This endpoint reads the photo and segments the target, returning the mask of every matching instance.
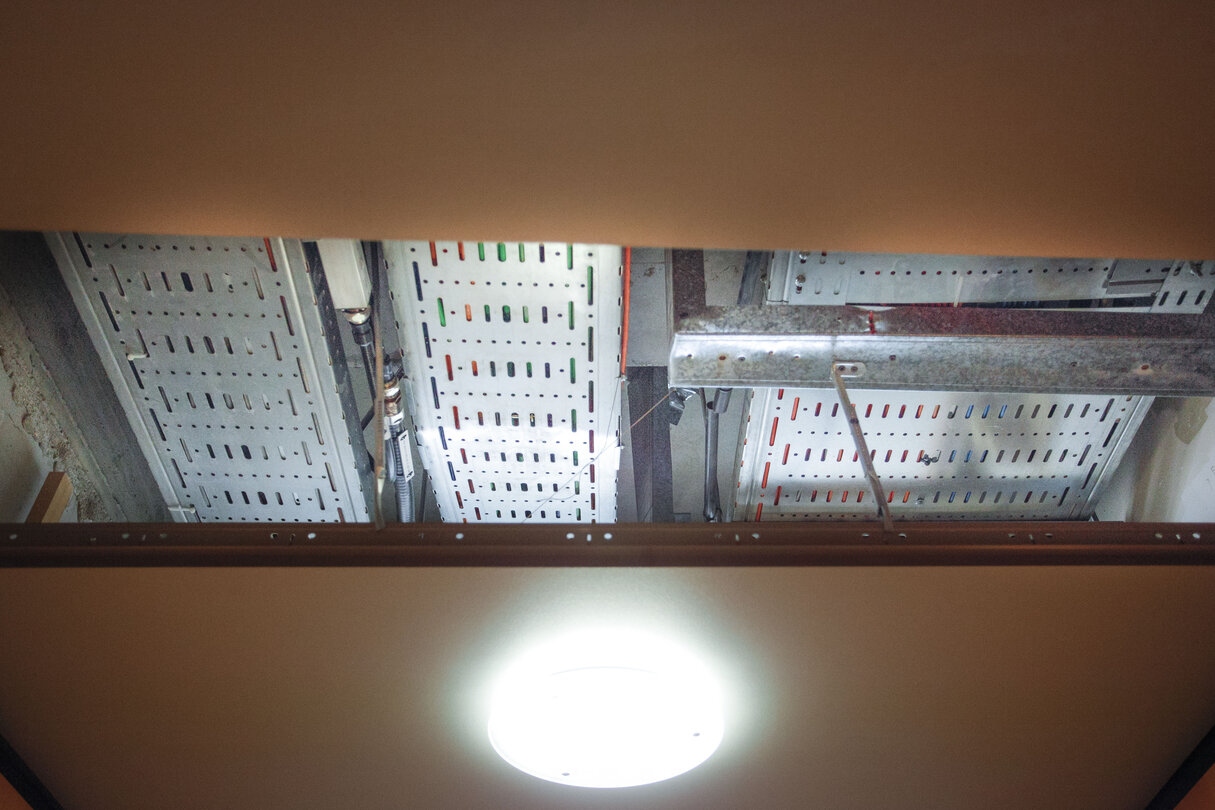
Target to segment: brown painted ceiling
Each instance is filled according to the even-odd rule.
[[[173,3],[121,0],[97,4],[9,0],[0,29],[0,228],[219,234],[585,241],[664,246],[1206,259],[1215,254],[1215,74],[1215,2],[1110,3],[1106,0],[744,2],[712,0],[539,3],[292,0]]]
[[[1025,808],[1029,810],[1139,810],[1215,721],[1215,570],[1204,568],[1077,568],[387,569],[0,570],[0,728],[69,810],[338,808],[621,807]],[[666,783],[617,791],[581,791],[534,780],[499,761],[488,746],[479,694],[495,662],[539,632],[606,618],[663,629],[703,649],[721,668],[738,702],[721,749],[700,768]]]

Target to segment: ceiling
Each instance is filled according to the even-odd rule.
[[[379,4],[213,2],[179,7],[125,0],[94,8],[52,3],[11,3],[0,36],[1,228],[321,236],[547,239],[610,243],[1017,255],[1209,256],[1215,254],[1215,158],[1209,64],[1215,5],[1071,3],[913,5],[879,0],[845,4],[627,3],[556,6]],[[904,808],[1141,808],[1215,721],[1215,570],[1199,568],[1024,568],[0,570],[0,729],[68,809],[586,806]],[[520,775],[491,755],[475,701],[489,665],[543,626],[604,614],[667,626],[711,652],[738,686],[739,707],[723,747],[706,765],[669,783],[617,792],[577,793]]]
[[[1215,569],[1155,567],[998,568],[438,569],[248,569],[0,570],[0,729],[68,810],[191,808],[603,807],[1046,808],[1141,809],[1215,720]],[[481,694],[496,661],[544,631],[611,620],[668,632],[701,649],[720,666],[734,698],[725,743],[705,765],[670,782],[618,791],[577,791],[526,777],[498,760],[486,742]]]
[[[9,229],[578,242],[709,247],[1050,256],[1205,257],[1215,255],[1215,160],[1210,63],[1215,3],[974,2],[741,2],[734,0],[543,4],[377,2],[334,3],[328,0],[170,4],[128,0],[100,4],[7,2],[0,37],[0,155],[0,227]]]

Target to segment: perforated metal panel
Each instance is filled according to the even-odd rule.
[[[1215,261],[1180,261],[1173,264],[1161,285],[1160,290],[1153,300],[1151,311],[1182,313],[1191,312],[1203,312],[1211,308],[1211,302],[1215,294]],[[1141,278],[1152,270],[1140,265],[1145,263],[1128,263],[1131,267],[1131,275]]]
[[[1139,397],[1024,395],[858,390],[851,393],[875,466],[897,519],[1067,519],[1083,515],[1105,470],[1142,418],[1147,404]],[[758,391],[749,404],[734,518],[739,520],[868,518],[877,511],[835,391],[828,389],[772,389]]]
[[[431,474],[443,520],[501,522],[614,522],[620,451],[621,248],[603,245],[393,242],[385,244],[393,301],[405,347],[411,402],[423,461]]]
[[[1152,402],[1152,397],[1124,397],[858,390],[850,394],[896,519],[1065,519],[1089,516],[1108,475],[1112,473]],[[1098,301],[1128,311],[1202,312],[1215,292],[1215,262],[894,255],[803,251],[775,253],[767,301],[807,305],[957,304],[1061,306]],[[747,399],[745,431],[738,451],[734,520],[872,518],[877,511],[834,389],[760,390]]]
[[[778,251],[774,256],[768,301],[808,305],[870,305],[1027,303],[1037,306],[1065,306],[1074,301],[1101,301],[1134,311],[1200,312],[1206,307],[1215,288],[1215,261],[1199,262],[1164,260],[1154,261],[1089,258],[984,257]]]
[[[356,451],[357,415],[322,272],[311,272],[301,242],[285,240],[59,233],[46,237],[170,508],[180,520],[253,521],[361,521],[368,519],[369,468],[365,451]]]

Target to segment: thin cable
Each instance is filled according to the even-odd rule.
[[[573,475],[562,484],[558,492],[551,495],[539,504],[535,508],[544,506],[558,496],[562,490],[589,468],[590,464],[595,464],[602,455],[613,447],[610,443],[588,461],[577,469]],[[643,420],[669,397],[672,391],[668,390],[666,394],[656,402],[644,413],[630,424],[629,431]],[[530,518],[525,518],[522,522],[527,523]],[[619,386],[617,392],[617,402],[619,397]]]
[[[650,414],[656,408],[669,398],[672,391],[668,390],[667,394],[661,398],[644,413],[633,422],[630,426],[630,430],[638,424]]]
[[[532,509],[533,513],[559,496],[573,481],[577,479],[593,464],[597,462],[599,458],[610,450],[614,448],[614,443],[609,441],[604,448],[583,464],[563,483],[559,487],[558,491],[551,494]],[[664,400],[669,396],[670,392],[652,406],[640,417],[630,425],[630,430],[650,413]],[[621,392],[624,386],[625,380],[622,380],[620,385],[616,386],[612,410],[616,408],[620,401]],[[531,518],[526,518],[520,523],[527,523]]]

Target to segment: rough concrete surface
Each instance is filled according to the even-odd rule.
[[[4,385],[13,399],[8,415],[44,457],[71,477],[78,504],[79,521],[167,521],[171,519],[125,414],[41,234],[0,232],[0,363]],[[0,463],[11,473],[11,460],[0,456]]]
[[[18,522],[25,519],[33,505],[46,474],[54,468],[53,460],[46,455],[22,425],[22,414],[13,401],[11,395],[12,379],[6,376],[0,387],[0,462],[3,466],[4,474],[0,479],[0,522]],[[69,521],[75,515],[74,504],[69,503],[69,512],[62,518]]]
[[[0,397],[0,431],[3,435],[0,462],[5,468],[1,517],[20,521],[47,473],[46,462],[67,473],[74,486],[78,520],[102,521],[115,519],[100,486],[98,473],[75,422],[68,413],[48,372],[25,333],[7,290],[0,286],[0,366],[4,367],[3,392]],[[71,518],[70,508],[64,518]]]

